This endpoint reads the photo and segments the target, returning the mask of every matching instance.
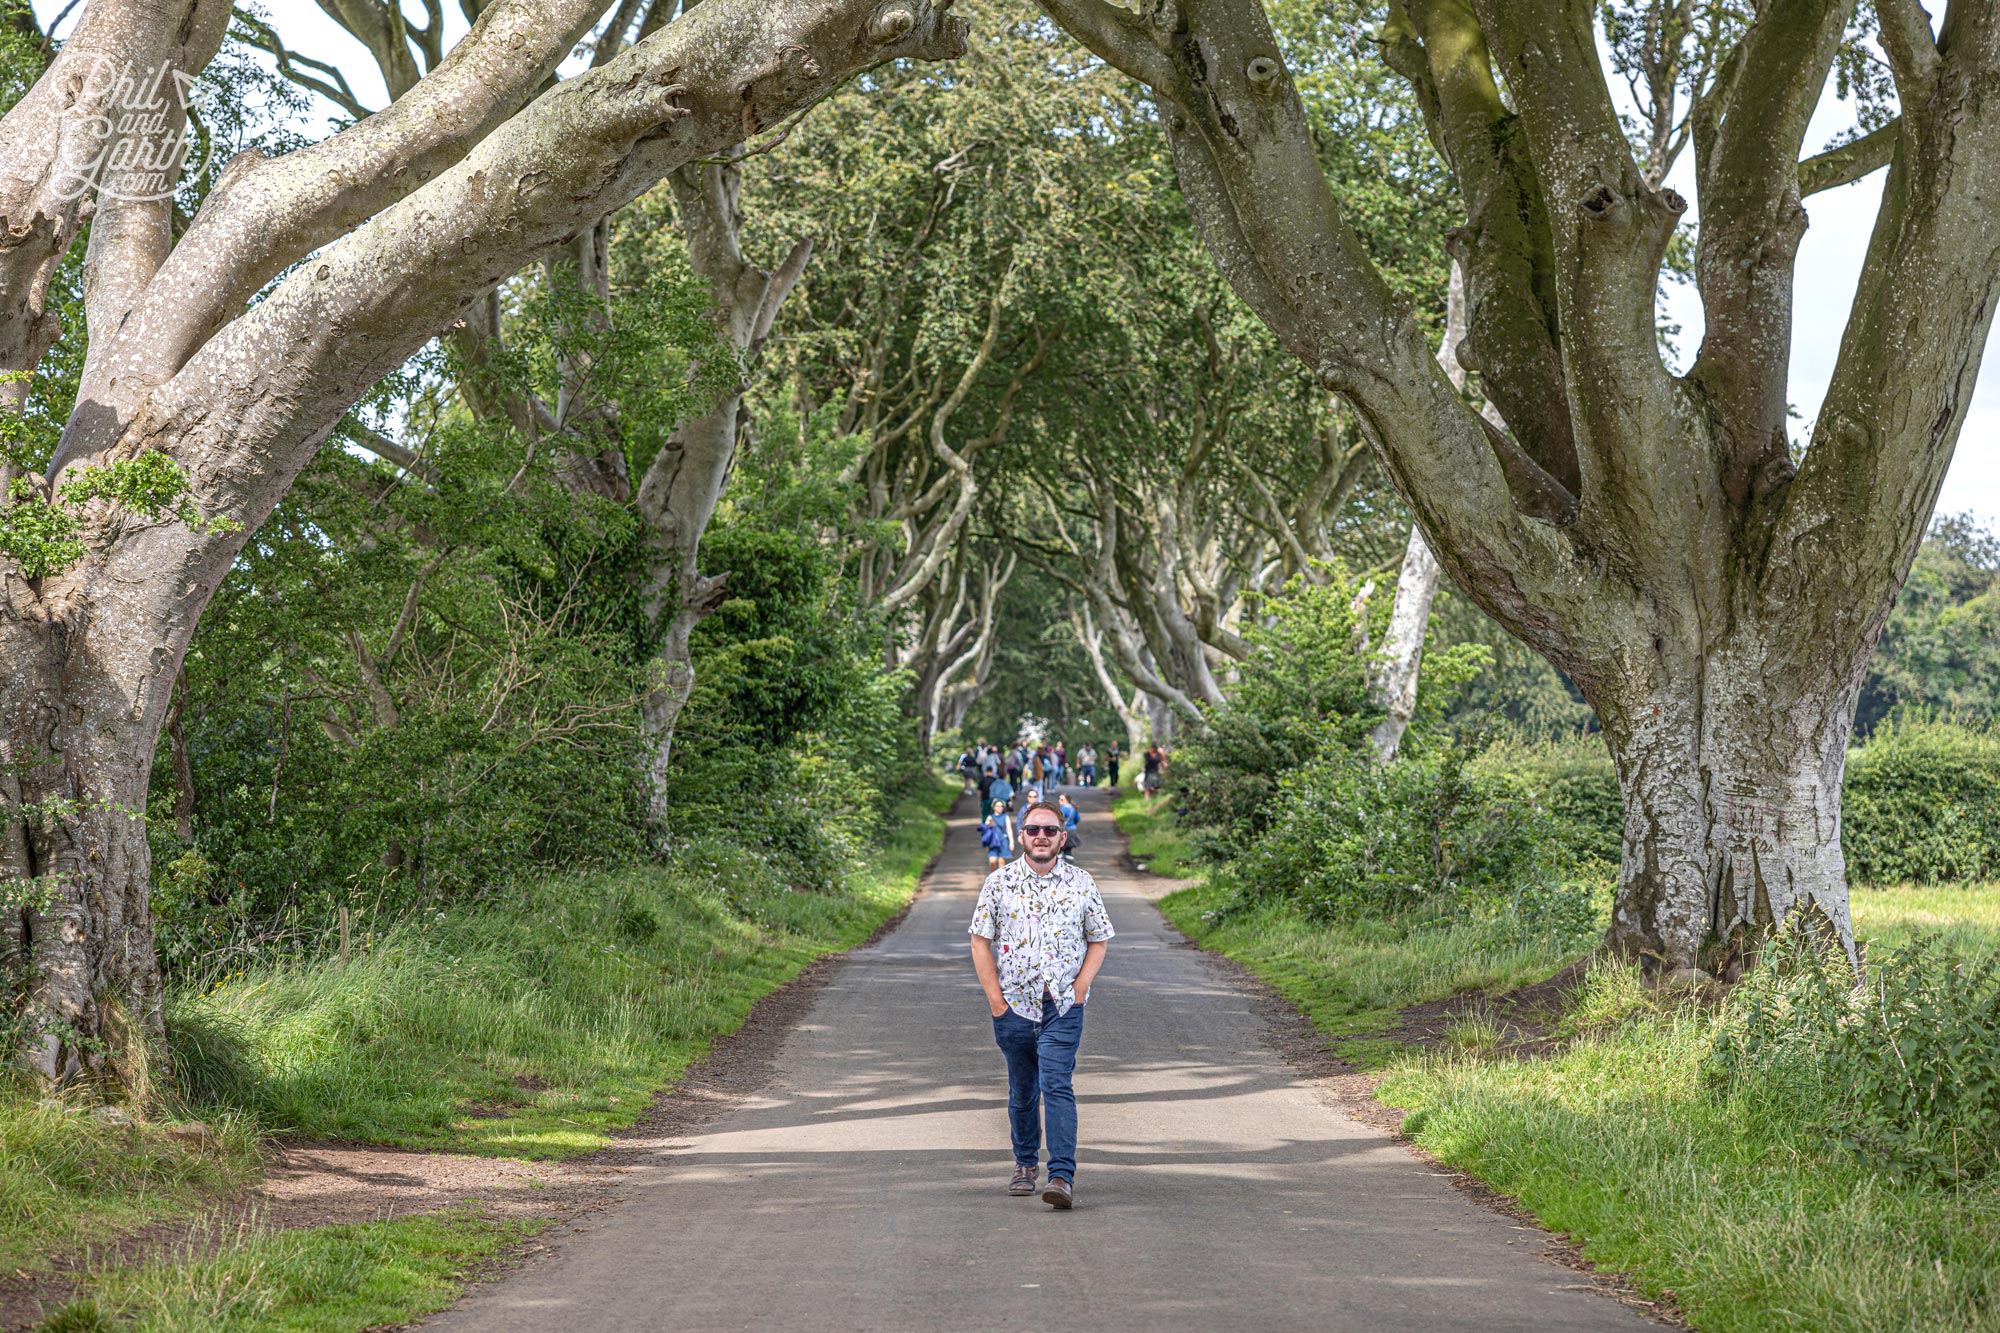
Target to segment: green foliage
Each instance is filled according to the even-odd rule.
[[[2000,731],[1987,724],[1962,724],[1919,714],[1882,723],[1868,740],[1848,753],[1843,796],[1843,845],[1852,881],[1871,884],[1969,882],[2000,876]],[[1622,847],[1623,812],[1615,768],[1599,735],[1581,734],[1533,741],[1499,738],[1470,765],[1481,776],[1513,775],[1556,821],[1573,856],[1616,862]]]
[[[635,706],[642,680],[629,581],[635,535],[562,501],[545,471],[509,490],[520,453],[505,437],[464,424],[438,430],[436,487],[411,487],[342,452],[324,457],[247,546],[197,630],[148,803],[159,881],[159,940],[170,965],[212,969],[229,954],[306,942],[345,904],[368,923],[422,902],[445,902],[530,865],[597,863],[638,854]],[[194,842],[182,842],[170,816],[182,794],[171,752],[179,744],[187,758]]]
[[[750,485],[735,488],[718,512],[703,542],[703,564],[728,575],[727,600],[697,628],[693,641],[696,682],[677,728],[670,782],[670,823],[674,838],[696,838],[720,829],[780,868],[791,884],[814,888],[833,887],[860,850],[869,845],[883,813],[922,771],[913,726],[904,712],[905,673],[882,671],[884,631],[842,574],[839,545],[826,538],[843,530],[851,497],[837,477],[857,445],[837,433],[831,409],[804,418],[774,402],[758,408],[764,424],[745,463]]]
[[[1223,860],[1252,846],[1271,824],[1285,775],[1323,754],[1356,751],[1381,715],[1368,689],[1368,660],[1360,647],[1372,628],[1367,622],[1369,601],[1358,596],[1358,581],[1340,565],[1322,568],[1323,581],[1315,585],[1300,576],[1263,604],[1258,622],[1244,631],[1253,652],[1239,666],[1239,678],[1199,731],[1175,751],[1172,779],[1181,830],[1205,855]],[[1379,607],[1372,629],[1379,631],[1387,607]]]
[[[1434,604],[1430,632],[1438,645],[1482,644],[1491,654],[1490,663],[1473,677],[1445,709],[1445,724],[1458,729],[1503,728],[1518,735],[1563,737],[1582,732],[1594,725],[1594,713],[1576,688],[1562,673],[1450,587],[1440,587]]]
[[[5,509],[0,511],[0,554],[17,561],[25,578],[40,578],[66,570],[84,558],[88,551],[79,536],[80,522],[70,510],[43,502],[40,487],[33,478],[16,478]]]
[[[41,30],[28,0],[0,0],[0,114],[4,114],[30,89],[46,67],[50,54],[47,45],[40,37]]]
[[[1061,738],[1072,750],[1088,740],[1101,750],[1114,739],[1123,746],[1127,741],[1119,717],[1106,699],[1089,660],[1064,612],[1068,591],[1038,568],[1018,568],[1003,592],[996,620],[996,646],[989,674],[990,686],[968,711],[958,730],[965,743],[982,739],[1008,745],[1020,734],[1022,720],[1031,717],[1046,723],[1050,738]]]
[[[1512,777],[1558,825],[1558,833],[1575,858],[1616,864],[1621,854],[1624,827],[1622,801],[1616,769],[1601,733],[1573,733],[1526,740],[1503,734],[1495,737],[1468,765],[1481,778]]]
[[[637,710],[653,641],[641,601],[647,552],[639,524],[624,506],[579,495],[559,476],[560,455],[545,441],[521,437],[503,415],[475,416],[442,386],[447,373],[473,396],[500,397],[524,384],[553,395],[559,361],[587,363],[590,393],[618,395],[622,437],[642,467],[676,420],[738,374],[733,355],[706,379],[693,368],[717,343],[708,295],[685,265],[662,253],[642,283],[593,304],[565,282],[523,282],[507,296],[511,339],[479,365],[456,364],[434,352],[383,384],[367,411],[397,417],[419,444],[421,466],[409,473],[328,448],[247,545],[205,614],[188,656],[150,798],[160,944],[170,966],[213,972],[232,957],[315,948],[341,906],[367,929],[418,906],[452,902],[528,867],[613,864],[644,855]],[[170,816],[178,801],[191,805],[187,842]],[[141,498],[170,504],[170,490],[156,483]],[[186,756],[186,791],[172,758],[175,747]],[[371,437],[357,420],[347,430],[365,445]]]
[[[1440,745],[1380,766],[1353,752],[1332,751],[1283,778],[1268,831],[1231,862],[1229,875],[1241,887],[1240,903],[1289,899],[1311,919],[1426,913],[1499,923],[1504,930],[1579,945],[1597,930],[1591,872],[1601,869],[1573,859],[1559,824],[1518,780],[1472,771],[1468,745]]]
[[[1594,916],[1560,826],[1518,779],[1468,768],[1471,742],[1433,738],[1438,717],[1458,689],[1488,658],[1483,646],[1470,644],[1426,655],[1420,706],[1396,763],[1380,765],[1366,737],[1381,715],[1372,696],[1363,636],[1379,636],[1389,599],[1376,597],[1375,626],[1366,623],[1370,604],[1344,569],[1333,565],[1317,586],[1298,579],[1264,605],[1257,626],[1245,632],[1254,650],[1206,726],[1176,753],[1172,779],[1182,832],[1239,887],[1238,905],[1283,898],[1320,917],[1427,911],[1508,918],[1522,931],[1588,932]]]
[[[24,577],[40,578],[68,570],[88,553],[81,536],[83,509],[94,500],[106,501],[149,521],[167,513],[199,532],[239,531],[241,526],[226,518],[203,518],[194,504],[186,471],[164,453],[150,449],[135,457],[79,467],[68,474],[54,504],[43,501],[41,485],[32,477],[16,478],[9,498],[11,502],[0,514],[0,555],[16,560]],[[30,460],[16,457],[8,460],[20,467]]]
[[[1888,619],[1865,676],[1857,710],[1857,731],[1864,737],[1899,710],[1926,710],[1970,718],[2000,718],[2000,541],[1966,515],[1938,518],[1917,554],[1908,579]]]
[[[1899,1175],[1916,1175],[1950,1187],[1973,1183],[2000,1167],[2000,956],[1971,962],[1934,938],[1921,938],[1901,948],[1870,948],[1864,978],[1858,986],[1845,958],[1802,929],[1792,929],[1773,942],[1766,961],[1732,997],[1730,1020],[1719,1030],[1704,1070],[1712,1085],[1740,1100],[1755,1099],[1811,1119],[1865,1160]]]
[[[1866,743],[1850,753],[1845,776],[1842,832],[1850,877],[1868,883],[1967,881],[2000,877],[2000,729],[1991,724],[1968,726],[1919,716],[1880,725]]]

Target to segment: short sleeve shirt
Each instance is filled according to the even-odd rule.
[[[1073,987],[1089,943],[1110,940],[1115,933],[1093,877],[1065,859],[1047,876],[1036,876],[1024,858],[1015,860],[988,875],[978,899],[968,933],[995,941],[1000,987],[1011,1010],[1033,1022],[1043,1021],[1043,993],[1053,996],[1058,1016],[1066,1014],[1076,1002]]]

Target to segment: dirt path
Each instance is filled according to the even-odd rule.
[[[877,1329],[1077,1324],[1101,1328],[1608,1330],[1648,1326],[1571,1270],[1547,1261],[1550,1237],[1473,1201],[1381,1127],[1348,1113],[1339,1079],[1319,1079],[1298,1020],[1170,929],[1149,901],[1150,887],[1120,869],[1123,849],[1098,793],[1087,793],[1087,867],[1097,874],[1119,934],[1093,997],[1078,1077],[1082,1129],[1074,1213],[1008,1197],[1004,1074],[967,959],[964,928],[984,866],[969,815],[954,821],[943,857],[903,926],[786,999],[790,1022],[752,1024],[737,1072],[704,1101],[699,1089],[667,1099],[669,1119],[618,1151],[610,1204],[554,1232],[520,1272],[474,1292],[430,1326],[446,1330]]]

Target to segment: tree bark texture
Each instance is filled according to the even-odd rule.
[[[159,449],[183,469],[201,515],[233,526],[193,530],[166,514],[152,520],[98,499],[85,512],[85,558],[65,571],[35,578],[0,564],[0,754],[11,807],[3,874],[26,909],[10,909],[7,935],[29,950],[17,997],[27,1016],[29,1066],[50,1081],[100,1074],[141,1092],[161,1035],[159,971],[153,950],[144,823],[147,782],[176,677],[201,610],[240,549],[358,396],[503,279],[680,168],[717,155],[810,105],[852,74],[894,57],[954,58],[964,50],[965,26],[928,0],[711,0],[600,66],[532,97],[600,7],[498,0],[439,69],[406,96],[421,101],[433,77],[441,97],[423,117],[397,117],[394,107],[290,158],[238,160],[171,254],[94,247],[86,264],[106,280],[91,322],[123,305],[117,335],[93,340],[81,396],[50,482],[75,468]],[[244,304],[268,278],[317,248],[253,306]],[[22,287],[0,287],[0,309],[32,309]]]
[[[1380,763],[1394,761],[1415,709],[1420,668],[1430,613],[1442,569],[1419,528],[1413,525],[1398,577],[1393,608],[1380,653],[1374,690],[1385,715],[1370,734]]]
[[[1095,52],[1157,91],[1187,204],[1220,271],[1284,344],[1357,411],[1379,459],[1453,583],[1575,681],[1603,721],[1626,795],[1626,840],[1611,944],[1655,967],[1731,971],[1770,926],[1804,910],[1852,947],[1839,833],[1839,780],[1859,677],[1921,537],[1965,415],[2000,285],[1990,212],[2000,161],[2000,6],[1953,0],[1936,35],[1917,5],[1882,4],[1882,42],[1902,106],[1882,206],[1828,396],[1798,464],[1784,420],[1795,262],[1805,219],[1798,163],[1804,135],[1854,6],[1851,0],[1770,0],[1694,96],[1692,137],[1703,217],[1696,266],[1708,329],[1692,370],[1676,377],[1659,354],[1655,307],[1661,260],[1687,203],[1637,164],[1606,85],[1590,6],[1523,0],[1396,0],[1384,35],[1386,56],[1410,81],[1465,203],[1468,221],[1450,240],[1467,281],[1468,333],[1459,356],[1506,423],[1483,421],[1429,356],[1418,328],[1368,259],[1317,164],[1304,110],[1259,0],[1149,0],[1140,14],[1103,0],[1041,0],[1044,9]]]

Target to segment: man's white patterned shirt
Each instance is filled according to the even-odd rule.
[[[1066,1014],[1077,1000],[1072,990],[1089,943],[1110,940],[1115,933],[1093,877],[1063,858],[1048,876],[1037,876],[1022,856],[988,875],[978,899],[968,933],[995,941],[1000,986],[1010,1009],[1033,1022],[1042,1021],[1044,992],[1055,998],[1058,1016]]]

